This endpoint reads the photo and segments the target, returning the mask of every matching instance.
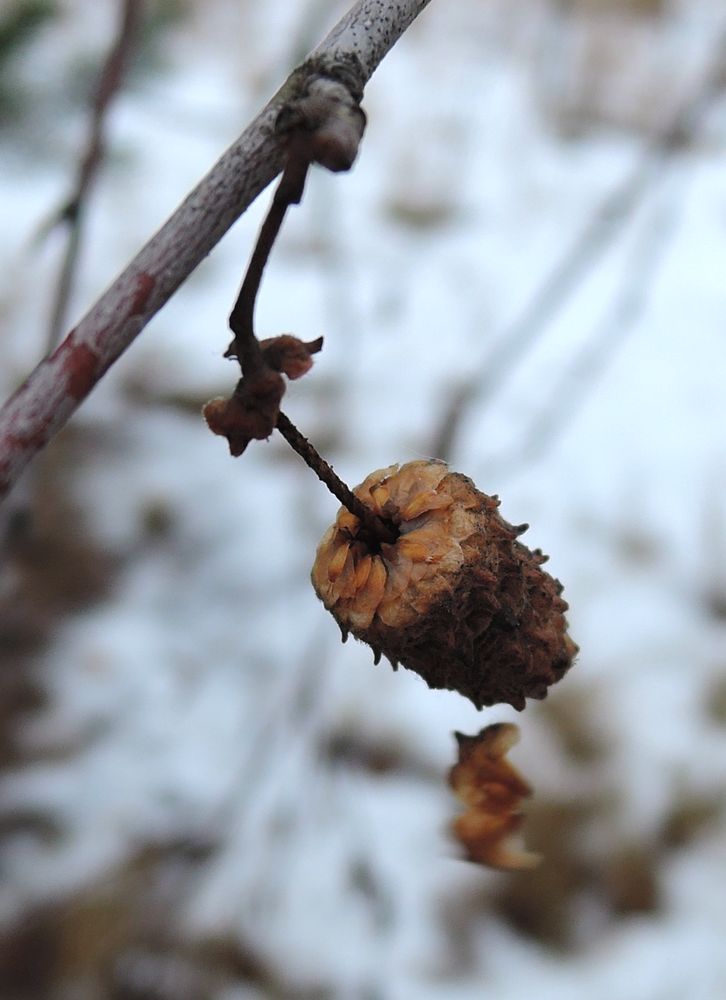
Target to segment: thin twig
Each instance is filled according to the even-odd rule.
[[[263,223],[237,299],[229,318],[229,326],[236,337],[225,356],[236,356],[245,375],[249,376],[262,367],[264,362],[254,330],[254,310],[263,272],[289,206],[301,202],[310,160],[299,144],[293,143],[279,184],[275,192],[271,206]]]
[[[137,255],[57,349],[36,368],[0,411],[0,499],[10,490],[25,466],[61,429],[99,380],[278,172],[283,162],[284,144],[274,127],[280,109],[292,98],[311,75],[343,76],[361,91],[382,59],[430,0],[358,0],[303,65],[292,73],[284,85],[158,232]]]
[[[264,269],[282,225],[288,207],[301,201],[313,151],[315,133],[297,130],[290,138],[286,164],[267,215],[262,225],[236,302],[229,319],[229,325],[236,337],[226,354],[236,356],[242,369],[243,378],[237,389],[238,394],[258,379],[265,380],[269,372],[268,360],[261,348],[254,331],[254,311]],[[331,467],[284,413],[278,409],[275,425],[283,437],[336,498],[361,521],[365,533],[378,544],[394,542],[399,534],[394,524],[374,514],[337,475]],[[251,392],[251,405],[257,395]]]
[[[120,0],[118,24],[114,40],[102,67],[91,105],[91,116],[86,149],[80,162],[73,191],[56,216],[57,224],[64,224],[68,230],[67,241],[52,305],[47,341],[47,352],[52,351],[59,341],[65,327],[69,303],[72,295],[81,247],[83,223],[92,186],[102,164],[105,153],[105,133],[108,110],[120,90],[133,48],[138,37],[142,8],[142,0]]]
[[[288,443],[313,471],[339,501],[344,506],[359,519],[372,539],[386,543],[394,542],[399,535],[394,526],[373,513],[349,488],[337,475],[329,464],[324,460],[310,443],[299,431],[284,413],[280,412],[277,421],[277,428]]]

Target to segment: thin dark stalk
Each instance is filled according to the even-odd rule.
[[[350,489],[337,475],[332,468],[319,454],[313,446],[300,432],[284,413],[280,412],[277,421],[277,428],[288,443],[341,503],[345,507],[360,520],[370,538],[383,543],[394,543],[398,535],[398,531],[392,523],[381,518],[372,512]]]
[[[310,161],[302,147],[293,144],[289,152],[287,162],[267,215],[263,223],[237,299],[229,318],[229,325],[236,338],[226,354],[236,356],[245,375],[249,376],[258,371],[265,365],[254,331],[254,309],[263,273],[289,206],[301,202]]]
[[[226,354],[237,358],[241,366],[244,385],[263,374],[268,365],[254,331],[254,310],[265,267],[284,220],[288,207],[301,201],[311,160],[309,138],[303,132],[290,138],[286,164],[271,205],[261,227],[239,294],[229,318],[229,326],[236,337]],[[378,517],[356,496],[284,413],[280,411],[277,416],[276,427],[288,443],[341,503],[362,522],[364,533],[375,543],[395,542],[399,532],[393,524]]]

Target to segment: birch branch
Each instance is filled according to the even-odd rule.
[[[282,168],[283,142],[273,128],[280,110],[303,91],[312,77],[329,77],[345,84],[357,98],[383,58],[430,0],[359,0],[284,84],[157,233],[149,241],[54,352],[42,361],[0,411],[0,499],[8,493],[27,464],[61,429],[95,385],[264,188]]]

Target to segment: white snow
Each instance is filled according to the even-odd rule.
[[[49,707],[28,721],[21,738],[37,759],[0,780],[5,809],[48,812],[63,830],[57,842],[17,835],[7,846],[0,918],[8,923],[36,902],[58,899],[105,876],[142,844],[182,835],[217,837],[219,848],[196,872],[175,915],[187,936],[240,935],[299,986],[326,982],[335,997],[579,1000],[715,1000],[726,995],[725,728],[708,719],[709,690],[726,679],[726,627],[703,604],[709,586],[725,588],[726,428],[726,175],[723,168],[726,109],[720,97],[685,150],[672,154],[623,228],[486,402],[472,401],[455,442],[452,464],[501,499],[505,518],[533,525],[525,540],[551,554],[551,572],[562,580],[581,657],[561,687],[579,691],[611,747],[604,761],[592,767],[569,760],[541,705],[479,713],[455,694],[429,691],[415,674],[372,665],[370,650],[340,637],[307,583],[315,546],[338,506],[280,440],[255,445],[234,461],[195,415],[133,399],[130,381],[162,394],[211,397],[231,390],[235,366],[220,357],[228,341],[226,321],[268,197],[264,195],[95,392],[75,422],[98,432],[75,485],[89,528],[124,564],[108,600],[65,620],[41,660]],[[383,63],[365,94],[370,124],[351,175],[313,177],[303,204],[293,212],[269,264],[258,309],[259,331],[327,338],[313,371],[289,390],[284,407],[352,485],[380,466],[428,454],[453,388],[485,367],[493,349],[600,203],[642,155],[643,133],[629,125],[655,108],[628,105],[655,89],[663,106],[675,104],[709,59],[718,5],[685,0],[648,29],[654,50],[637,78],[602,69],[630,114],[563,137],[551,109],[557,59],[567,87],[583,87],[587,76],[550,5],[436,1]],[[663,905],[653,914],[592,921],[597,932],[565,956],[523,936],[481,908],[474,919],[475,956],[472,965],[452,972],[441,908],[473,887],[490,892],[508,878],[459,863],[445,828],[457,809],[444,780],[454,752],[451,730],[473,731],[500,718],[517,720],[523,735],[513,757],[538,791],[569,802],[596,790],[614,796],[613,813],[591,840],[605,854],[623,840],[653,837],[673,810],[680,787],[719,798],[722,816],[700,836],[661,859]],[[283,70],[292,13],[285,3],[246,6],[244,59],[228,38],[233,5],[216,0],[200,45],[177,27],[161,75],[139,81],[120,101],[110,135],[127,159],[108,165],[97,193],[74,313],[90,302],[241,128],[269,62]],[[7,174],[0,195],[8,239],[0,248],[3,282],[3,386],[9,391],[43,337],[39,296],[54,280],[46,249],[35,251],[42,282],[26,281],[29,242],[71,175],[73,149],[60,158]],[[569,367],[603,327],[665,211],[673,213],[639,311],[552,439],[534,434],[561,394]],[[405,751],[422,769],[381,774],[321,761],[321,745],[340,731]],[[168,534],[150,539],[143,526],[150,503],[169,512]],[[85,23],[80,5],[66,20],[67,46],[81,46]],[[220,1000],[258,996],[242,986],[219,994]],[[60,745],[74,752],[44,761],[42,749]]]

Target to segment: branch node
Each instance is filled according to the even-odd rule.
[[[288,101],[279,112],[275,126],[277,133],[295,138],[306,137],[309,160],[334,172],[347,171],[354,163],[366,124],[366,117],[360,105],[362,93],[350,73],[341,73],[330,67],[323,72],[319,66],[315,71],[308,74],[297,96]]]
[[[239,381],[231,399],[214,398],[203,407],[203,415],[210,431],[227,439],[231,455],[236,457],[242,454],[251,440],[264,440],[272,434],[277,422],[280,403],[286,389],[283,377],[267,367],[250,376],[244,377]]]

